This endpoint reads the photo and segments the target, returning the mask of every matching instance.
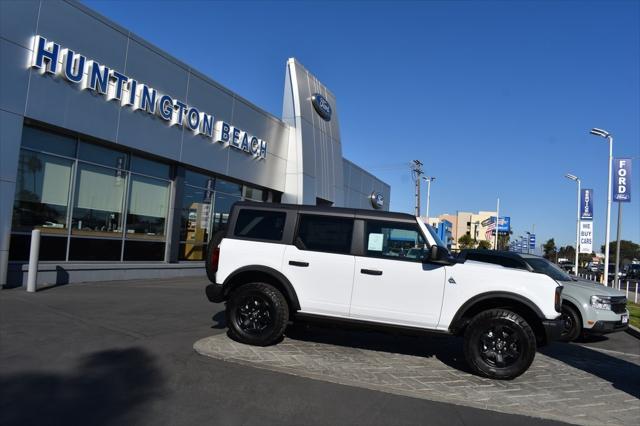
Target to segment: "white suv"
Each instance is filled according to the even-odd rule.
[[[205,289],[211,302],[227,301],[226,312],[230,336],[241,342],[254,345],[269,345],[280,341],[289,321],[307,318],[320,318],[324,321],[338,320],[394,328],[463,335],[465,357],[470,367],[478,374],[497,379],[512,379],[525,372],[534,359],[536,347],[558,338],[562,328],[560,316],[562,286],[548,276],[476,262],[463,263],[453,258],[432,230],[414,217],[406,214],[337,208],[242,202],[233,206],[226,231],[216,234],[209,244],[207,259],[207,272],[212,284]]]

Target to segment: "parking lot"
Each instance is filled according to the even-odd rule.
[[[625,333],[578,344],[554,344],[539,353],[531,369],[518,379],[508,382],[487,380],[469,374],[462,359],[460,340],[443,337],[396,336],[360,330],[341,330],[301,324],[289,328],[284,342],[264,349],[237,344],[226,337],[223,306],[207,303],[203,293],[205,279],[163,280],[65,285],[28,294],[19,288],[0,291],[0,385],[5,396],[0,405],[0,424],[191,424],[203,422],[215,424],[424,424],[428,418],[430,424],[549,424],[559,421],[577,424],[636,424],[640,410],[640,341]]]

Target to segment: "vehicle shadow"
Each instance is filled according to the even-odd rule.
[[[93,353],[81,359],[77,368],[68,373],[32,372],[25,372],[0,376],[0,387],[3,397],[0,402],[0,425],[29,425],[78,424],[88,425],[131,424],[138,423],[141,414],[140,407],[162,393],[164,381],[154,359],[147,351],[137,348],[120,350],[109,350]]]
[[[613,387],[630,395],[636,398],[640,398],[640,365],[579,345],[558,343],[554,343],[546,347],[539,349],[541,353],[564,363],[568,365],[598,377],[610,383]]]
[[[428,334],[424,333],[416,334],[407,334],[403,332],[381,332],[366,328],[338,326],[301,322],[297,322],[288,327],[285,332],[286,337],[294,340],[325,344],[406,355],[424,357],[435,357],[449,367],[465,372],[470,373],[470,370],[465,360],[463,352],[463,339],[446,335]]]
[[[212,316],[212,320],[215,324],[212,325],[211,328],[218,329],[223,329],[227,327],[226,316],[226,314],[224,310],[217,312],[216,314]]]

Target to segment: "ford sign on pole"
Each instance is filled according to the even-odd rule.
[[[581,189],[580,206],[580,218],[582,221],[587,220],[593,220],[593,189]]]
[[[629,158],[618,158],[614,160],[614,171],[613,194],[613,201],[622,202],[631,202],[631,174],[632,160]]]

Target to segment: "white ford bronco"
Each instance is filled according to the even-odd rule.
[[[288,322],[312,318],[328,321],[350,322],[391,329],[407,329],[464,336],[465,357],[471,369],[477,374],[496,379],[513,379],[526,371],[534,359],[536,348],[558,338],[562,329],[560,316],[562,286],[548,276],[489,264],[459,261],[453,258],[432,229],[411,215],[367,210],[293,205],[240,202],[235,204],[229,217],[227,230],[217,234],[210,240],[206,262],[208,276],[212,283],[205,288],[208,299],[215,303],[226,301],[226,316],[230,336],[239,342],[263,346],[277,343],[284,334]]]

